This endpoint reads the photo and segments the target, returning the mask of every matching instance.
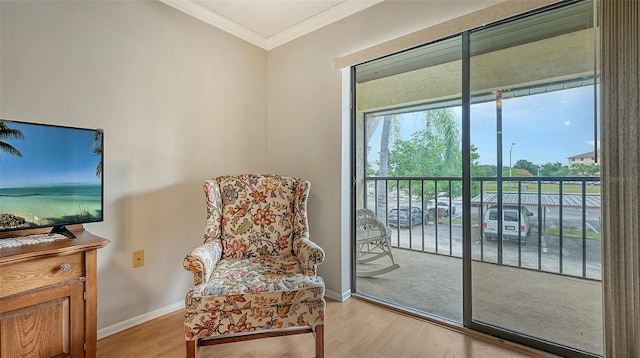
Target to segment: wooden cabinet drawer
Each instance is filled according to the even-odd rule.
[[[18,293],[37,288],[43,287],[68,281],[72,279],[84,276],[84,267],[83,252],[69,255],[49,257],[0,266],[0,297],[4,297]]]

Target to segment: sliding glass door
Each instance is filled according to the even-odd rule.
[[[600,193],[600,163],[597,109],[598,92],[596,23],[592,1],[577,1],[564,3],[356,66],[353,71],[354,104],[353,165],[354,176],[353,293],[421,315],[430,316],[563,355],[602,356]]]
[[[595,37],[592,2],[581,2],[576,4],[473,31],[470,35],[470,80],[471,86],[470,139],[474,160],[471,164],[472,188],[470,203],[478,225],[472,236],[472,319],[475,325],[492,331],[498,329],[564,346],[571,350],[602,354],[602,325],[600,253],[600,188],[596,117],[597,76],[594,71]]]
[[[462,289],[461,172],[462,168],[461,151],[461,35],[358,66],[355,71],[355,85],[357,94],[356,145],[357,166],[355,260],[355,281],[358,293],[374,299],[400,306],[408,310],[462,323]],[[384,234],[369,231],[369,216],[374,216],[380,224],[387,228]]]

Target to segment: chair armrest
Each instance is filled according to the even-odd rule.
[[[220,259],[222,254],[222,245],[220,240],[212,240],[196,248],[186,255],[183,262],[183,267],[188,271],[193,272],[194,285],[198,285],[209,280],[211,274],[217,263]]]
[[[294,254],[302,266],[303,274],[310,276],[316,276],[316,266],[324,261],[324,251],[307,237],[303,237],[297,240],[294,246]]]

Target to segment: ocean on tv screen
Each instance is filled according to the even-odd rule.
[[[59,186],[16,188],[0,189],[0,229],[12,229],[86,222],[100,221],[102,217],[102,189],[100,185],[63,185]]]

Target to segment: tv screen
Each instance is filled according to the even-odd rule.
[[[38,124],[0,119],[0,231],[5,231],[44,227],[55,227],[52,231],[70,235],[63,226],[75,224],[103,221],[103,134],[101,130]]]

